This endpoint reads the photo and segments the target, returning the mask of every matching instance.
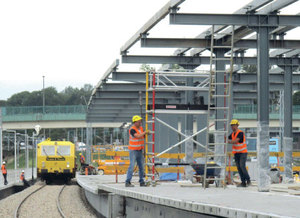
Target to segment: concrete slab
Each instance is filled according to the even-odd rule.
[[[6,185],[4,185],[4,179],[2,174],[1,172],[0,179],[0,189],[4,189],[15,185],[20,183],[21,182],[20,178],[21,172],[23,170],[25,170],[25,177],[27,180],[31,180],[32,176],[32,168],[24,168],[26,169],[15,169],[17,170],[11,169],[7,170],[7,178],[8,184]],[[34,178],[36,178],[36,168],[34,168]]]
[[[227,217],[300,217],[300,212],[298,208],[300,204],[300,196],[294,196],[284,192],[258,192],[256,186],[245,188],[237,188],[234,186],[229,186],[228,188],[224,189],[212,187],[205,190],[199,187],[182,187],[177,183],[166,182],[154,187],[138,187],[138,178],[133,178],[133,183],[137,184],[134,188],[126,188],[124,182],[115,184],[115,176],[106,176],[78,176],[77,181],[85,188],[94,193],[98,193],[99,190],[103,190],[109,192],[119,195],[133,198],[152,203],[176,208],[189,211]],[[125,181],[125,175],[119,176],[119,181]]]

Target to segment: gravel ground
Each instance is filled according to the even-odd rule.
[[[26,200],[23,204],[20,209],[20,218],[39,217],[48,218],[57,217],[61,217],[58,211],[56,204],[56,200],[60,190],[62,186],[60,185],[47,185],[42,189],[35,193]]]
[[[20,214],[19,212],[21,218],[33,218],[42,217],[44,218],[61,217],[58,211],[56,203],[57,198],[60,191],[63,185],[48,185],[43,188],[28,198],[23,204],[20,209]],[[97,217],[95,214],[93,209],[89,206],[84,197],[84,194],[81,188],[77,185],[75,180],[72,180],[71,185],[67,185],[64,189],[60,197],[60,205],[63,212],[67,217],[78,218],[76,217],[92,218]],[[23,191],[10,196],[0,201],[0,217],[14,217],[15,210],[21,201],[29,194],[35,190],[43,185],[45,183],[39,182],[34,185],[28,188]]]
[[[97,217],[94,213],[92,208],[88,205],[87,204],[83,198],[83,193],[81,189],[78,185],[70,185],[65,187],[61,195],[60,199],[60,203],[63,213],[68,217],[77,218],[81,217],[79,218],[85,217],[83,218]]]
[[[14,214],[17,207],[22,200],[30,193],[40,187],[43,183],[39,183],[39,182],[34,185],[28,188],[23,191],[10,196],[0,201],[0,217],[14,217]]]

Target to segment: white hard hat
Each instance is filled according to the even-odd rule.
[[[23,173],[26,171],[22,170],[22,174]]]
[[[4,160],[3,163],[4,164],[6,164]]]

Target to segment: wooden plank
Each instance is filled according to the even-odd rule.
[[[203,187],[203,185],[201,184],[180,184],[180,187]]]

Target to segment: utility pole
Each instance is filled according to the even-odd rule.
[[[43,114],[45,114],[45,76],[41,76],[43,77]]]
[[[43,116],[45,113],[45,77],[43,74]],[[45,140],[46,138],[45,133],[45,129],[43,129],[43,136]]]

